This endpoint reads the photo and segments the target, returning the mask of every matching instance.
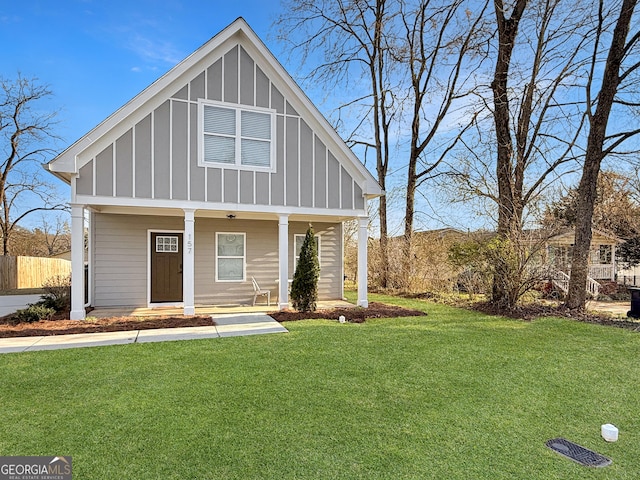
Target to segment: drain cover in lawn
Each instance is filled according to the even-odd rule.
[[[547,441],[546,444],[549,448],[562,455],[584,466],[597,467],[604,467],[609,465],[613,462],[608,458],[591,450],[574,443],[563,438],[556,438]]]

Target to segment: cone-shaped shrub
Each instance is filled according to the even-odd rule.
[[[314,237],[313,228],[309,227],[305,237],[295,271],[290,294],[293,307],[300,312],[316,311],[317,294],[317,286],[319,274],[319,266],[317,249],[317,245]]]

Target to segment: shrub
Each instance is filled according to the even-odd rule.
[[[291,298],[294,309],[302,312],[315,311],[317,299],[317,287],[319,272],[319,265],[317,252],[317,248],[312,227],[309,227],[304,240],[295,272],[291,288]]]
[[[53,309],[40,304],[31,304],[27,308],[19,310],[12,317],[19,322],[24,322],[29,323],[36,322],[42,320],[48,320],[57,312]]]
[[[54,309],[57,313],[70,308],[71,280],[70,275],[56,275],[46,280],[43,286],[45,293],[41,296],[41,300],[38,304],[48,308]]]

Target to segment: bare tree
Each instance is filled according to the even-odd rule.
[[[517,0],[508,18],[508,13],[502,0],[494,0],[498,39],[498,49],[493,80],[491,84],[493,95],[493,112],[497,144],[496,176],[498,183],[498,235],[508,237],[511,231],[520,229],[521,220],[519,214],[515,189],[514,174],[522,171],[521,166],[516,173],[513,167],[514,152],[511,131],[511,119],[510,98],[508,90],[509,70],[518,32],[519,25],[529,0]],[[494,284],[494,296],[501,296],[504,292],[497,292]]]
[[[599,0],[598,23],[596,29],[596,39],[593,44],[592,62],[586,91],[587,95],[586,110],[589,126],[589,131],[582,175],[577,194],[578,201],[575,239],[569,288],[565,304],[568,308],[580,310],[584,309],[586,298],[585,287],[588,275],[588,257],[592,236],[592,220],[596,198],[597,184],[601,163],[606,156],[615,152],[620,145],[640,132],[640,128],[632,128],[607,134],[611,112],[615,105],[636,108],[640,106],[640,100],[624,98],[620,94],[628,87],[634,94],[634,87],[638,80],[636,75],[640,68],[640,61],[638,47],[640,43],[640,31],[637,20],[633,24],[634,30],[630,32],[637,0],[623,0],[616,20],[602,76],[600,90],[592,103],[592,87],[599,64],[599,52],[607,32],[607,18],[604,0]]]
[[[42,257],[49,257],[70,251],[71,243],[69,223],[63,219],[61,215],[45,215],[43,212],[39,223],[31,229],[15,226],[11,235],[9,245],[9,250],[12,255],[16,255]]]
[[[411,282],[412,260],[411,254],[416,192],[425,182],[438,174],[437,169],[473,123],[474,116],[465,119],[466,125],[455,133],[446,132],[446,122],[453,110],[466,97],[470,96],[477,87],[475,76],[484,56],[478,54],[481,46],[486,43],[484,24],[488,0],[478,3],[465,0],[444,1],[434,0],[421,0],[410,5],[400,1],[400,16],[404,29],[404,38],[398,42],[396,50],[397,60],[406,65],[409,83],[408,96],[403,103],[408,112],[411,133],[407,171],[404,227],[403,272],[407,285]],[[477,63],[472,63],[473,56],[477,59]],[[444,145],[434,146],[436,142]]]
[[[41,179],[42,165],[53,152],[49,144],[56,139],[53,131],[55,113],[45,113],[35,106],[51,94],[47,87],[39,85],[36,79],[26,79],[19,75],[15,80],[0,79],[0,146],[2,153],[0,160],[0,232],[2,236],[2,255],[9,255],[9,240],[16,226],[30,214],[39,211],[65,209],[64,204],[58,200],[53,185]]]
[[[377,179],[381,187],[385,190],[390,158],[390,127],[394,114],[394,100],[392,92],[389,59],[390,26],[394,16],[388,12],[386,0],[298,0],[289,2],[284,8],[285,13],[275,22],[279,29],[279,38],[292,46],[291,51],[301,55],[302,64],[310,57],[321,54],[324,60],[307,74],[307,81],[319,82],[331,91],[346,90],[349,83],[355,77],[354,84],[364,79],[363,93],[356,91],[338,110],[358,105],[365,109],[361,120],[348,136],[348,143],[352,146],[358,145],[373,150],[376,158]],[[386,198],[382,196],[379,201],[380,246],[381,251],[379,268],[382,287],[386,287],[388,276],[388,227]],[[368,122],[372,125],[373,135],[362,134],[363,127]]]
[[[69,223],[58,215],[53,220],[42,215],[39,227],[35,230],[42,233],[42,240],[46,249],[47,256],[51,256],[71,251],[71,233]]]
[[[492,103],[486,100],[486,94],[479,97],[485,104],[485,112],[491,112],[492,129],[486,125],[488,120],[484,115],[478,115],[478,125],[473,135],[464,139],[464,156],[456,176],[462,187],[462,199],[483,196],[495,209],[499,241],[506,246],[501,251],[527,255],[531,250],[518,243],[529,241],[523,231],[526,215],[535,209],[549,186],[571,170],[576,160],[582,153],[580,142],[584,121],[584,114],[581,101],[570,94],[579,81],[585,59],[583,47],[590,38],[585,23],[589,7],[589,1],[572,3],[562,0],[515,0],[509,7],[501,0],[494,0],[497,36],[492,57],[495,63],[491,85]],[[513,292],[522,291],[511,280],[517,277],[513,269],[514,262],[496,255],[493,270],[492,302],[510,309],[519,296]],[[517,264],[528,265],[527,258],[522,258]],[[493,136],[486,134],[493,130]]]

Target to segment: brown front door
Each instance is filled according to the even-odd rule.
[[[183,299],[183,277],[182,273],[183,261],[182,249],[183,245],[183,237],[182,233],[151,233],[151,295],[150,299],[152,303],[169,302],[181,302]]]

